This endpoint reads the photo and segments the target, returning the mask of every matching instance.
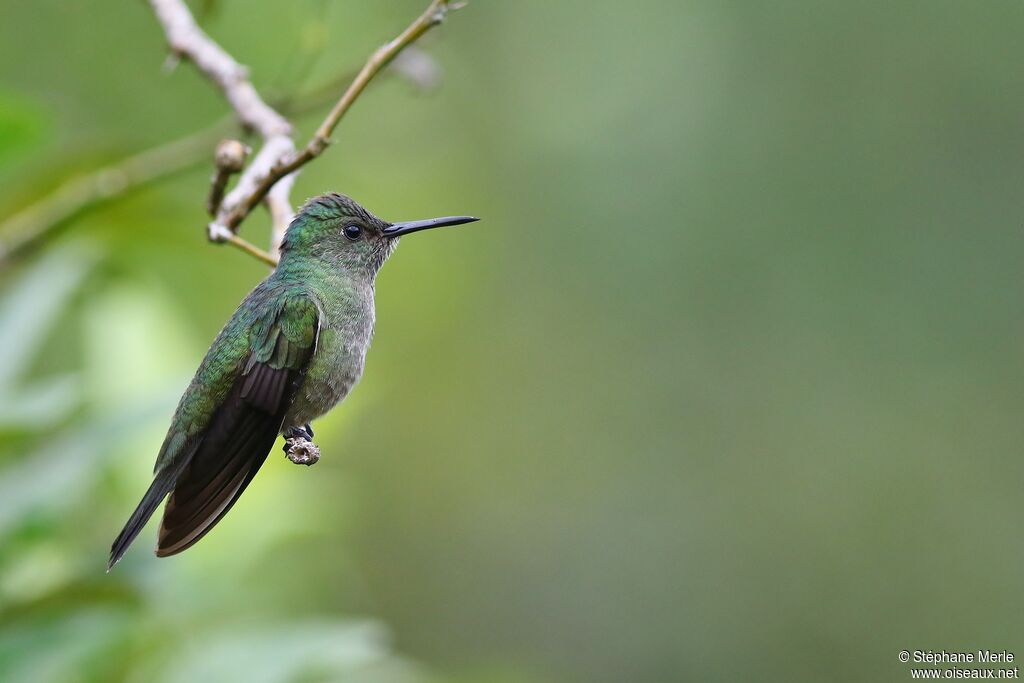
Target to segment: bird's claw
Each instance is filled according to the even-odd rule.
[[[287,439],[292,438],[298,438],[310,441],[314,438],[314,434],[311,425],[307,423],[305,426],[292,426],[282,431],[282,435]]]

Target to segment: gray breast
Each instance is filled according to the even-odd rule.
[[[284,427],[303,425],[324,414],[344,398],[361,378],[373,329],[372,305],[368,314],[352,316],[350,312],[324,311],[327,325],[321,328],[315,351],[308,368],[303,382],[285,419]],[[344,321],[341,325],[330,324],[339,318]]]

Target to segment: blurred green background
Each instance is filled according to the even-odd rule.
[[[90,209],[0,273],[0,681],[321,681],[508,683],[906,680],[898,650],[1004,648],[1024,656],[1024,558],[1018,528],[1023,515],[1024,305],[1024,5],[1017,0],[685,1],[618,3],[476,0],[420,43],[444,71],[440,87],[426,94],[393,77],[374,84],[337,129],[337,144],[300,174],[293,201],[331,190],[347,192],[392,221],[463,212],[485,217],[477,226],[409,238],[380,275],[377,334],[363,382],[345,404],[315,425],[325,459],[312,469],[294,467],[276,450],[241,502],[207,539],[182,556],[156,561],[153,522],[114,572],[104,574],[107,547],[145,490],[173,405],[215,333],[266,269],[253,259],[203,238],[209,162]],[[167,72],[165,41],[146,3],[41,1],[0,7],[0,209],[5,217],[45,196],[64,180],[213,124],[227,113],[220,95],[187,63]],[[288,98],[344,74],[420,12],[427,2],[219,0],[192,4],[204,27],[250,69],[260,90]],[[265,246],[270,222],[262,210],[244,225],[242,235]],[[318,109],[295,119],[303,141],[324,114]]]

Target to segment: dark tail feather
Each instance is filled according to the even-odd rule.
[[[232,434],[233,440],[219,450],[220,445],[216,439],[209,439],[179,476],[165,508],[159,533],[156,553],[159,558],[176,554],[192,546],[220,521],[241,495],[264,462],[277,437],[280,422],[252,412],[236,424]]]
[[[118,536],[112,544],[108,566],[108,571],[118,562],[150,518],[156,509],[174,486],[177,474],[171,470],[158,473],[139,504]]]

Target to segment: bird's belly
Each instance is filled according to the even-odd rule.
[[[347,344],[335,330],[323,329],[319,337],[317,347],[302,384],[299,388],[282,427],[301,426],[324,414],[345,397],[358,381],[362,373],[365,359],[365,344]]]

